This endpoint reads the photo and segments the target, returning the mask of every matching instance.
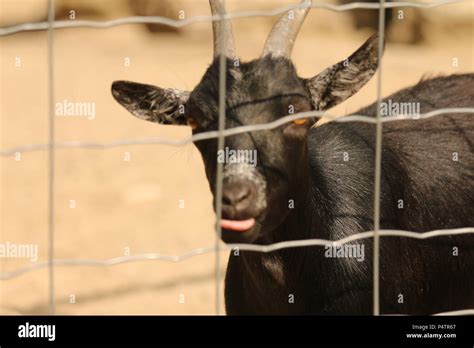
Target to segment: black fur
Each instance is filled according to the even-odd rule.
[[[265,183],[265,210],[252,207],[239,213],[223,211],[223,218],[233,220],[255,219],[255,226],[244,233],[222,230],[224,242],[267,244],[284,241],[317,238],[334,240],[373,229],[374,161],[375,126],[367,123],[328,123],[312,129],[315,119],[302,125],[289,124],[270,130],[246,133],[225,138],[225,146],[231,149],[258,150],[258,163],[255,170]],[[441,229],[474,226],[474,134],[472,114],[451,114],[420,120],[407,120],[384,123],[381,189],[381,228],[419,232]],[[227,314],[372,314],[372,239],[357,241],[365,247],[365,258],[361,263],[354,258],[327,258],[323,247],[308,247],[276,251],[269,254],[241,251],[237,257],[231,252],[226,276],[225,297]],[[421,240],[398,237],[381,237],[380,264],[380,313],[426,314],[474,307],[474,236],[469,234]],[[290,105],[295,113],[309,111],[348,97],[369,80],[375,70],[374,61],[377,39],[369,39],[346,70],[330,68],[310,81],[299,77],[290,60],[268,56],[235,67],[233,60],[227,60],[226,128],[271,122],[288,114]],[[474,73],[424,80],[385,99],[396,103],[419,102],[423,113],[446,107],[474,107]],[[178,123],[192,122],[194,134],[217,129],[218,107],[219,63],[217,58],[186,101],[186,113]],[[117,81],[113,87],[115,98],[140,118],[162,123],[167,118],[151,106],[176,100],[163,97],[163,89]],[[217,140],[212,139],[195,143],[201,153],[212,193],[215,184]],[[376,115],[376,104],[356,112],[357,114]],[[453,160],[453,152],[458,154],[458,161]],[[458,256],[453,255],[453,248],[458,248]],[[223,191],[228,189],[224,180]]]
[[[472,145],[474,134],[472,114],[453,114],[422,120],[398,121],[384,124],[381,197],[381,228],[422,232],[431,230],[474,226],[474,153]],[[372,310],[372,240],[360,241],[365,245],[366,255],[364,263],[351,259],[325,259],[323,248],[313,247],[285,250],[266,255],[252,252],[243,252],[237,257],[231,255],[226,280],[226,305],[228,314],[370,314]],[[306,165],[299,169],[308,177],[301,181],[298,195],[300,203],[281,225],[277,234],[288,239],[323,238],[332,240],[373,229],[373,191],[375,126],[363,123],[330,123],[311,129],[308,138],[308,155]],[[422,240],[394,237],[381,237],[381,281],[380,293],[381,313],[427,314],[474,307],[474,236],[465,235]],[[444,107],[474,107],[474,74],[448,76],[422,81],[416,86],[405,89],[387,98],[397,101],[419,100],[422,113]],[[376,115],[376,104],[356,112],[362,114]],[[403,199],[405,209],[397,209],[398,199]],[[295,296],[295,304],[288,303],[289,293]],[[452,160],[453,151],[459,154],[459,162]],[[459,247],[459,256],[453,256],[453,247]],[[343,152],[348,152],[349,161],[343,161]],[[278,265],[276,273],[269,264]],[[399,294],[403,295],[403,303],[399,303]]]

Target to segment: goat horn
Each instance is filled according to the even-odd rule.
[[[231,24],[229,18],[224,20],[213,20],[214,55],[214,58],[222,54],[230,58],[234,57],[235,49],[233,36]],[[223,16],[226,15],[225,7],[223,0],[209,0],[211,9],[212,15],[219,15]],[[221,35],[225,36],[222,39]]]
[[[312,1],[313,0],[303,0],[300,7],[289,11],[283,15],[273,27],[266,41],[262,55],[265,56],[270,54],[274,56],[282,56],[288,58],[290,58],[297,35],[309,11]]]

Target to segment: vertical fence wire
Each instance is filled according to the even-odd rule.
[[[376,136],[375,156],[374,191],[374,204],[373,219],[374,227],[373,250],[373,315],[380,315],[380,234],[380,202],[381,180],[382,145],[382,130],[381,111],[382,89],[382,61],[384,48],[385,20],[385,0],[379,0],[380,7],[379,7],[378,30],[379,34],[378,41],[378,67],[377,90]]]
[[[226,30],[225,20],[223,10],[225,7],[225,0],[222,1],[222,6],[219,6],[220,11],[218,20],[222,22],[219,28],[220,32],[218,36],[220,37],[214,39],[219,41],[220,52],[219,59],[219,99],[218,132],[218,141],[217,148],[218,152],[223,150],[225,139],[223,135],[223,132],[225,128],[226,88],[226,68],[227,58],[225,54],[227,45],[225,32]],[[216,184],[215,202],[216,218],[216,232],[215,255],[215,311],[216,315],[220,315],[220,281],[221,277],[220,270],[220,245],[222,230],[220,225],[222,214],[222,198],[223,176],[223,163],[217,161]]]
[[[55,214],[54,210],[55,206],[54,196],[55,192],[55,150],[54,146],[55,138],[54,98],[54,40],[54,30],[53,26],[54,20],[54,0],[48,0],[48,28],[47,43],[48,75],[48,102],[49,106],[48,115],[49,139],[48,154],[48,258],[49,266],[48,264],[49,302],[49,306],[50,314],[56,314],[55,303],[54,274],[54,243],[55,221]]]

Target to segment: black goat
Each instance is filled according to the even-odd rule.
[[[373,229],[374,154],[375,128],[373,124],[334,122],[313,127],[316,120],[305,118],[274,129],[225,137],[225,147],[231,151],[258,151],[258,163],[226,163],[224,167],[222,237],[225,242],[268,244],[282,241],[321,238],[334,240]],[[289,58],[296,35],[307,13],[307,9],[299,9],[281,18],[270,34],[262,58],[246,63],[236,64],[230,22],[214,22],[214,34],[225,33],[226,50],[220,46],[221,40],[215,39],[215,59],[196,88],[191,93],[122,81],[113,82],[112,93],[117,100],[137,117],[164,124],[189,124],[195,133],[217,129],[218,108],[219,56],[223,53],[227,58],[226,128],[274,121],[289,113],[328,109],[351,96],[371,78],[377,67],[378,37],[372,37],[350,57],[310,79],[299,78]],[[392,121],[384,124],[381,187],[381,228],[419,231],[474,226],[474,175],[473,124],[469,114],[450,114],[429,119]],[[226,278],[226,308],[228,314],[370,314],[372,310],[372,239],[365,239],[341,249],[316,247],[285,249],[267,254],[243,251],[230,257]],[[471,234],[420,240],[398,237],[382,237],[380,249],[380,313],[425,314],[474,307],[474,238]],[[414,105],[418,113],[445,107],[474,107],[474,74],[433,78],[403,90],[385,99],[381,106],[386,108],[407,104]],[[216,172],[217,141],[213,139],[196,143],[205,163],[206,172],[213,194]],[[357,112],[361,114],[376,115],[376,104]],[[211,0],[212,13],[224,11],[220,2]]]

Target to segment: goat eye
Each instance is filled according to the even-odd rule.
[[[187,120],[187,124],[194,130],[198,128],[198,124],[197,123],[192,117],[188,117]]]
[[[297,119],[292,121],[294,124],[299,125],[305,125],[308,121],[308,119],[306,118],[302,118],[304,119]]]

